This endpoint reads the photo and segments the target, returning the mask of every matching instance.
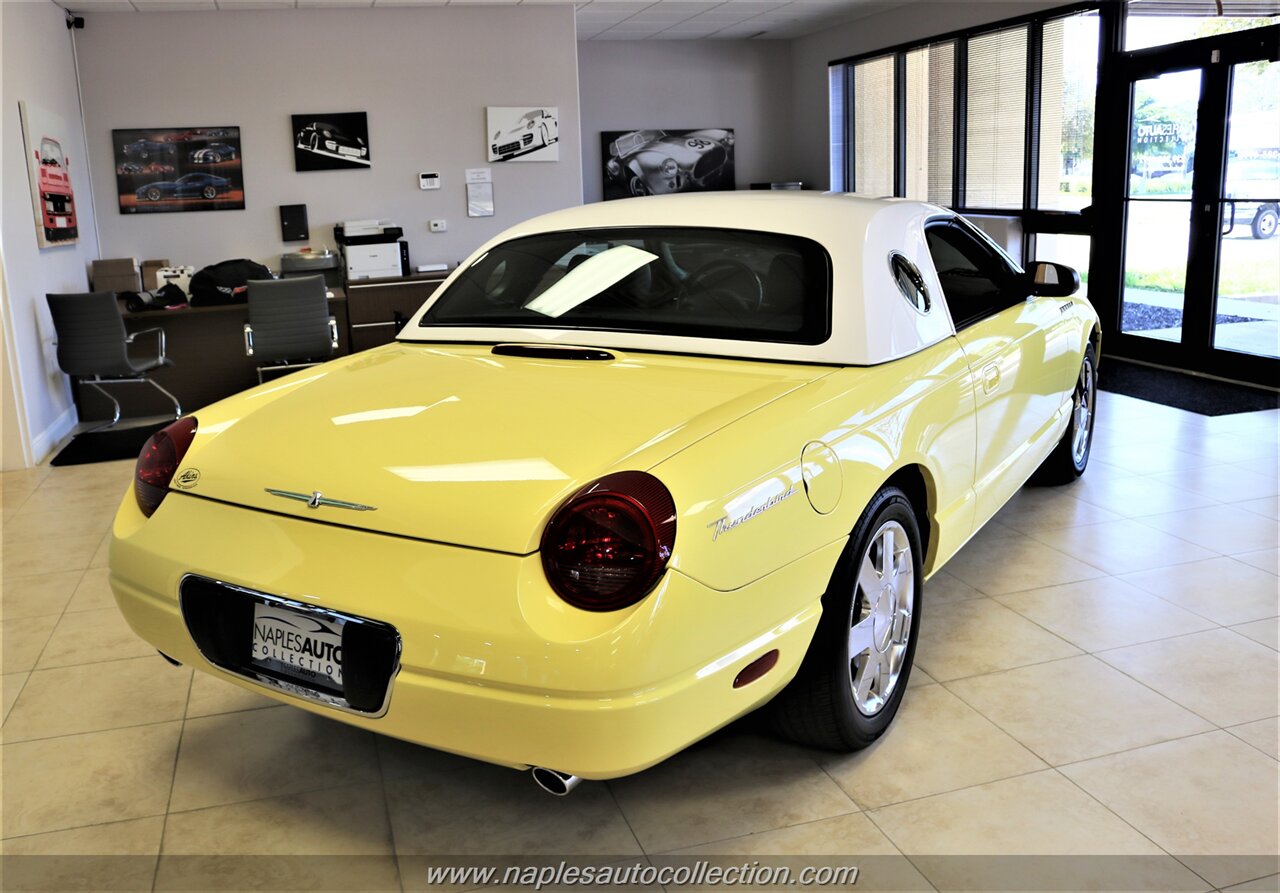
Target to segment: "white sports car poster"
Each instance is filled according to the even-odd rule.
[[[487,107],[487,157],[490,162],[525,161],[532,162],[554,162],[559,160],[558,131],[558,107]]]

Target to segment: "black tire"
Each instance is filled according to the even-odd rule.
[[[217,194],[217,189],[212,186],[206,186],[202,191],[202,196],[206,199],[210,200],[216,198]]]
[[[1277,226],[1280,221],[1280,215],[1277,208],[1272,206],[1263,206],[1255,215],[1251,225],[1251,232],[1254,239],[1264,240],[1273,237],[1277,231]]]
[[[641,177],[633,175],[629,181],[629,191],[632,196],[639,197],[650,195],[651,191]]]
[[[896,487],[886,487],[876,494],[857,523],[822,600],[824,614],[795,679],[770,704],[772,725],[779,734],[803,744],[837,751],[853,751],[870,745],[885,732],[897,711],[907,687],[919,633],[923,576],[921,541],[915,511],[905,494]],[[906,534],[911,578],[903,586],[910,594],[909,618],[901,619],[896,612],[887,627],[884,649],[872,640],[871,649],[851,655],[851,631],[874,620],[867,613],[879,615],[888,587],[880,589],[873,609],[859,578],[864,562],[875,564],[877,550],[883,555],[883,533],[888,528]],[[873,712],[861,708],[854,687],[859,675],[858,658],[874,660],[876,650],[888,656],[890,649],[899,649],[900,666]],[[900,560],[903,570],[908,563],[904,555]]]
[[[146,198],[152,201],[159,201],[162,197],[162,193],[160,189],[153,187],[148,189],[145,194]]]
[[[1036,485],[1060,485],[1072,483],[1082,475],[1087,467],[1096,421],[1097,361],[1095,348],[1090,344],[1086,348],[1073,395],[1072,419],[1058,444],[1033,475],[1030,482]],[[1082,443],[1076,442],[1081,430],[1081,423],[1085,426]],[[1082,402],[1086,413],[1082,415]]]

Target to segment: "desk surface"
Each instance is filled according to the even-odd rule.
[[[182,306],[177,308],[141,311],[136,312],[126,311],[121,314],[126,321],[154,321],[159,325],[167,320],[188,318],[199,314],[219,314],[238,313],[242,315],[247,313],[247,302],[205,306]],[[333,289],[334,297],[328,299],[331,309],[347,304],[345,294],[339,289]]]
[[[345,283],[347,287],[358,286],[391,285],[402,283],[427,282],[439,282],[450,276],[451,270],[412,274],[407,276],[391,277],[378,277],[365,279],[349,280]]]

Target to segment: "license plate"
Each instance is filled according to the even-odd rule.
[[[338,147],[338,153],[346,155],[355,155],[357,156],[361,154],[361,150],[347,147]]]
[[[251,663],[284,674],[301,682],[325,688],[342,690],[342,620],[318,616],[278,605],[255,602]]]

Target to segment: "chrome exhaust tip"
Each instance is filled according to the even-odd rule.
[[[566,773],[542,767],[532,767],[531,774],[536,784],[545,791],[555,796],[561,797],[566,796],[582,781],[580,777]]]

